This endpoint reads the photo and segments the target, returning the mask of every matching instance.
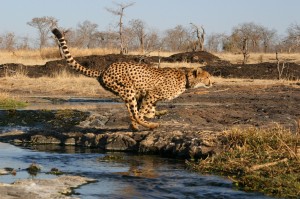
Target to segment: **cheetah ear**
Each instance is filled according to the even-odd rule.
[[[204,71],[200,68],[196,68],[198,69],[193,70],[193,76],[195,77],[199,76],[197,75],[200,74]]]

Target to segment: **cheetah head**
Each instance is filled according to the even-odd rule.
[[[200,68],[196,68],[198,69],[194,69],[188,72],[187,77],[187,86],[190,88],[196,88],[203,87],[208,88],[212,86],[212,82],[210,78],[211,77],[209,73]]]

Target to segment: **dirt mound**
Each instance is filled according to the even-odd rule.
[[[218,65],[225,62],[221,60],[217,57],[207,52],[200,51],[198,52],[193,52],[181,53],[175,54],[169,57],[148,56],[134,55],[123,55],[117,54],[99,55],[95,55],[80,57],[74,57],[78,62],[84,66],[96,70],[101,70],[115,62],[123,62],[121,61],[130,62],[128,61],[145,63],[150,65],[155,63],[162,62],[166,62],[170,63],[186,61],[184,62],[194,62],[214,64],[219,63]],[[65,60],[57,60],[53,61],[49,61],[44,65],[26,66],[22,64],[18,64],[12,63],[0,65],[0,77],[7,75],[12,75],[16,73],[26,73],[27,76],[31,77],[52,76],[61,73],[61,71],[67,71],[73,74],[77,74],[76,71],[69,69]],[[227,65],[231,63],[226,63]]]
[[[14,63],[7,63],[9,64],[4,64],[0,65],[0,77],[10,76],[17,75],[25,75],[31,77],[38,77],[45,76],[48,74],[52,73],[52,71],[46,71],[44,66],[36,65],[26,65]]]
[[[222,65],[224,66],[218,65],[213,65],[205,66],[204,69],[211,73],[214,76],[220,76],[226,78],[236,78],[259,79],[277,79],[279,78],[279,74],[278,70],[277,65],[276,63],[272,63],[266,62],[264,63],[254,64],[238,65],[240,64],[230,65]],[[300,78],[300,65],[299,65],[295,63],[287,63],[286,66],[282,72],[281,78],[291,80],[299,80]]]
[[[34,77],[35,78],[45,76],[53,76],[62,72],[60,71],[66,71],[74,75],[78,75],[78,73],[67,66],[67,62],[63,59],[60,60],[50,61],[43,65],[36,65],[28,66],[21,64],[9,63],[0,65],[0,77],[8,75],[13,75],[19,73],[25,74],[30,77]],[[121,61],[129,62],[129,61],[146,63],[147,64],[151,64],[149,60],[140,56],[130,55],[108,54],[110,55],[96,55],[80,57],[75,57],[76,61],[82,65],[88,68],[95,70],[101,70],[108,66],[112,63],[117,62],[123,62]]]
[[[169,59],[170,59],[174,62],[186,62],[197,63],[197,62],[201,63],[205,63],[209,65],[219,66],[222,65],[230,65],[230,62],[223,60],[222,60],[218,57],[208,52],[204,51],[198,51],[194,52],[188,52],[175,54],[170,56]]]
[[[74,57],[81,64],[89,68],[96,70],[101,70],[110,65],[111,63],[123,61],[129,61],[145,63],[150,65],[160,62],[158,61],[171,63],[178,62],[207,63],[207,65],[203,68],[215,76],[219,76],[227,78],[239,78],[262,79],[278,79],[277,63],[270,63],[248,64],[245,65],[235,64],[225,61],[210,53],[203,51],[198,51],[196,52],[188,52],[175,54],[168,57],[151,56],[151,57],[135,55],[121,55],[117,54],[101,55],[96,55],[80,57]],[[20,64],[15,64],[15,63],[0,65],[0,77],[7,75],[18,73],[25,74],[30,77],[53,76],[62,72],[65,71],[75,75],[80,75],[68,67],[65,60],[48,61],[45,65],[37,66],[27,66]],[[285,68],[282,73],[282,78],[292,80],[296,80],[300,79],[300,65],[293,63],[287,63]]]

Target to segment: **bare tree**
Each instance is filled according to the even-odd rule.
[[[146,26],[144,22],[138,19],[134,19],[134,20],[129,21],[130,28],[135,36],[139,42],[139,49],[142,54],[144,53],[145,49],[145,38],[146,40],[145,26]]]
[[[248,60],[249,56],[250,58],[248,47],[248,37],[244,37],[242,42],[242,46],[243,60],[243,64],[246,64]]]
[[[99,45],[103,46],[102,47],[111,49],[115,48],[117,49],[119,45],[119,37],[118,33],[117,33],[113,31],[103,31],[98,33],[98,37]]]
[[[152,50],[156,49],[157,51],[157,49],[161,50],[162,46],[161,46],[162,44],[160,40],[159,36],[156,30],[151,30],[149,31],[148,31],[145,43],[146,43],[146,47],[145,49],[147,50],[152,49]]]
[[[263,51],[265,54],[269,50],[271,43],[275,37],[276,35],[276,30],[271,30],[267,28],[263,27],[261,27],[261,39],[263,47]]]
[[[196,33],[197,40],[196,45],[194,50],[197,50],[197,46],[201,52],[202,51],[204,50],[205,31],[203,27],[203,26],[200,27],[192,23],[190,23],[194,29],[194,33]],[[201,31],[200,29],[201,28]]]
[[[223,42],[226,37],[224,33],[218,34],[220,33],[213,33],[209,35],[208,34],[206,41],[207,41],[206,44],[206,50],[210,51],[211,52],[217,52],[221,50],[223,46]]]
[[[79,45],[83,48],[89,48],[94,47],[93,44],[93,40],[95,40],[95,35],[97,32],[98,25],[87,20],[82,23],[79,23],[78,26],[78,31],[77,29],[78,34],[77,37],[79,41],[78,40],[78,45]]]
[[[280,61],[279,58],[278,53],[276,50],[276,54],[277,66],[278,76],[278,80],[281,80],[282,78],[282,76],[283,72],[286,67],[286,61],[284,60],[282,61],[282,65],[280,65]]]
[[[120,47],[120,54],[124,54],[126,50],[124,47],[124,43],[123,30],[123,22],[124,10],[129,7],[133,5],[134,5],[135,2],[131,2],[133,3],[126,3],[128,4],[121,3],[117,3],[115,4],[119,7],[117,9],[107,8],[105,9],[109,12],[115,15],[119,16],[119,31]]]
[[[245,24],[241,24],[236,27],[233,28],[232,39],[233,37],[233,42],[235,42],[237,47],[241,50],[243,51],[245,47],[246,46],[247,46],[247,50],[250,50],[251,48],[251,52],[256,47],[258,36],[257,38],[258,31],[257,26],[253,23],[243,23]],[[250,46],[249,44],[251,41],[252,45]],[[244,43],[247,42],[247,44]]]
[[[287,48],[289,53],[293,51],[299,50],[300,48],[300,25],[296,24],[292,24],[288,27],[287,31],[288,35],[287,36],[284,40],[284,43]]]
[[[248,52],[265,52],[269,51],[273,46],[273,50],[274,49],[276,41],[275,41],[277,34],[276,36],[276,31],[274,30],[269,29],[263,26],[252,23],[243,23],[233,28],[232,32],[230,36],[229,35],[225,41],[224,39],[224,43],[223,47],[225,51],[234,52],[234,53],[243,52],[245,49],[245,45],[247,45]],[[245,44],[245,41],[247,41],[247,44]],[[246,40],[244,39],[247,38]]]
[[[232,44],[229,44],[231,48],[231,51],[235,49],[237,49],[237,51],[240,51],[243,55],[243,64],[246,64],[248,59],[250,55],[249,54],[249,42],[250,34],[247,30],[241,29],[235,29],[233,33],[232,34],[229,39],[231,43]]]
[[[12,32],[10,32],[5,34],[1,37],[1,41],[0,44],[1,48],[9,51],[13,51],[15,49],[16,45],[16,38],[14,33]]]
[[[29,40],[29,38],[27,37],[22,37],[21,40],[20,44],[18,46],[19,49],[23,49],[26,50],[30,49]]]
[[[134,35],[133,31],[129,27],[125,26],[123,28],[123,54],[127,54],[129,50],[129,48],[134,46]]]
[[[163,39],[163,43],[166,49],[166,50],[175,51],[180,51],[188,49],[189,43],[189,35],[187,29],[182,26],[183,25],[179,25],[175,27],[176,28],[166,30],[165,35],[165,36]]]
[[[44,17],[38,18],[34,18],[29,22],[27,22],[28,25],[38,29],[39,38],[40,40],[39,44],[39,48],[41,49],[46,46],[47,46],[48,39],[49,39],[48,35],[51,29],[57,26],[57,24],[58,20],[53,17],[50,17],[46,16]]]

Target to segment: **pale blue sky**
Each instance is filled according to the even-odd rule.
[[[77,24],[82,22],[88,20],[99,25],[99,30],[105,30],[112,24],[116,23],[118,18],[105,10],[106,7],[113,8],[117,6],[112,2],[120,2],[124,3],[135,2],[135,4],[124,11],[126,15],[124,19],[125,23],[132,19],[142,19],[151,28],[161,31],[171,28],[173,28],[177,25],[189,26],[190,22],[204,26],[208,34],[213,32],[218,33],[230,33],[233,27],[246,22],[252,22],[272,29],[276,29],[279,34],[284,34],[288,26],[293,23],[300,23],[300,0],[128,0],[124,1],[116,0],[115,1],[109,0],[0,0],[1,4],[0,19],[0,34],[7,32],[15,32],[17,36],[27,36],[32,37],[37,30],[25,24],[35,17],[52,16],[59,20],[59,26],[67,28],[76,28]]]

